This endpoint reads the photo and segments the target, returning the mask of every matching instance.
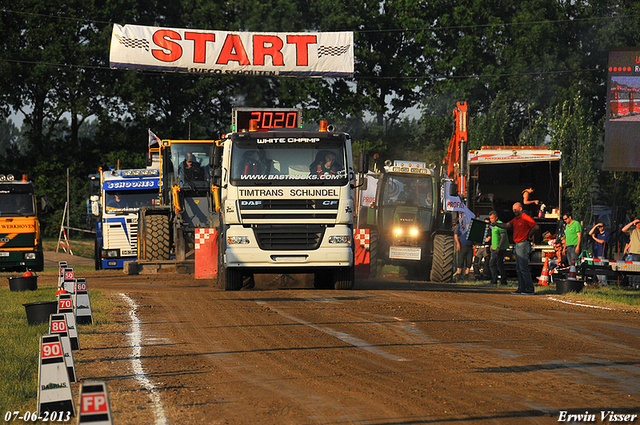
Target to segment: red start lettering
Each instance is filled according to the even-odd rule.
[[[225,65],[230,61],[237,61],[241,65],[251,65],[239,35],[229,34],[226,39],[223,46],[217,61],[216,64]]]
[[[159,30],[153,34],[153,40],[155,44],[163,49],[152,49],[153,56],[157,59],[164,62],[172,62],[178,60],[182,55],[182,48],[180,44],[171,40],[181,40],[180,34],[172,30]],[[164,51],[168,51],[168,54]]]
[[[296,66],[308,66],[308,45],[317,43],[317,37],[314,35],[298,35],[294,36],[287,36],[287,44],[296,44]]]
[[[281,52],[283,45],[282,40],[276,36],[256,35],[253,37],[254,49],[254,56],[253,54],[254,65],[265,65],[265,56],[271,56],[273,65],[276,66],[284,66],[283,56]]]
[[[270,55],[273,66],[284,66],[284,59],[282,51],[284,44],[283,38],[272,35],[262,35],[256,34],[252,36],[253,54],[253,65],[265,65],[265,57]],[[183,54],[183,46],[178,42],[182,41],[181,34],[173,30],[158,30],[153,35],[153,41],[160,49],[152,49],[152,55],[158,60],[164,62],[173,62],[180,59]],[[240,66],[252,65],[242,40],[238,34],[227,34],[225,38],[215,63],[219,65],[226,65],[230,62],[237,62]],[[216,42],[215,34],[208,32],[204,33],[189,31],[185,31],[183,40],[193,42],[193,63],[203,64],[207,62],[206,52],[207,42]],[[309,45],[317,43],[317,35],[286,35],[286,41],[287,45],[295,45],[296,53],[296,66],[308,66],[309,60]]]
[[[185,40],[190,40],[194,41],[194,57],[193,59],[194,63],[205,63],[206,59],[206,41],[215,42],[215,34],[207,33],[185,32]]]

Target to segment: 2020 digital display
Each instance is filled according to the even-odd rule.
[[[257,124],[257,131],[266,131],[274,129],[290,129],[301,128],[302,124],[301,109],[293,108],[289,109],[279,108],[264,108],[260,109],[252,108],[235,108],[232,123],[232,130],[237,132],[249,130],[251,120],[256,120]]]

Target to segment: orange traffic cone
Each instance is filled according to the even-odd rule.
[[[576,276],[577,272],[575,265],[573,262],[570,268],[567,280],[575,281],[577,280]]]
[[[550,258],[546,257],[542,272],[539,278],[538,284],[541,285],[548,286],[549,284],[549,280],[550,280],[548,271],[549,265],[549,259]]]

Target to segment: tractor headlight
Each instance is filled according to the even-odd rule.
[[[417,228],[413,228],[409,230],[411,231],[410,232],[411,236],[415,237],[418,236],[419,231],[418,230]]]
[[[400,227],[396,228],[395,228],[394,233],[397,237],[398,236],[402,235],[402,228],[398,228]]]
[[[32,252],[29,252],[24,254],[24,259],[27,260],[35,260],[36,258],[36,253]]]

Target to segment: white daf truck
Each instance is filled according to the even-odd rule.
[[[354,169],[350,135],[330,130],[323,121],[318,132],[300,130],[298,124],[285,128],[256,131],[256,125],[249,131],[238,131],[225,135],[212,154],[212,169],[214,198],[220,209],[218,255],[218,284],[226,290],[240,290],[244,279],[252,277],[252,273],[313,273],[315,288],[351,289],[354,284],[354,245],[353,234],[354,212],[354,189],[358,170]],[[367,162],[364,158],[360,168],[366,170]]]

